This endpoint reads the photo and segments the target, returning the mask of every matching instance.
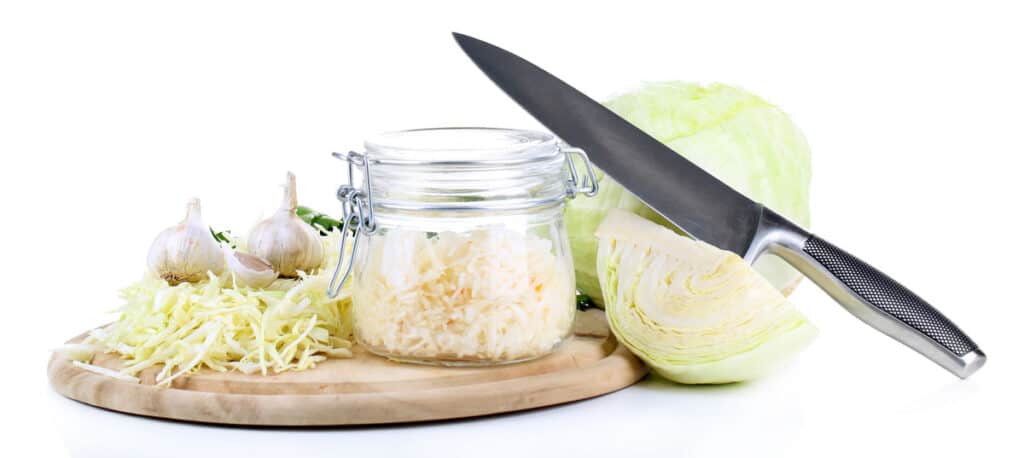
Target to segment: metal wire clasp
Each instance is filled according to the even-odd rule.
[[[559,149],[566,155],[567,173],[567,189],[566,193],[567,197],[571,199],[575,198],[577,194],[582,193],[588,197],[593,197],[598,193],[599,189],[596,173],[588,156],[584,150],[580,148],[563,145],[559,145]],[[581,181],[575,164],[574,155],[579,156],[585,167],[586,174]]]
[[[359,241],[361,235],[370,235],[376,231],[376,224],[374,216],[371,189],[370,166],[365,154],[351,151],[346,154],[338,153],[331,153],[334,157],[347,162],[348,166],[348,183],[340,186],[337,192],[337,198],[341,202],[343,222],[339,252],[339,258],[328,288],[327,293],[330,298],[336,297],[352,272]],[[356,187],[354,173],[356,167],[362,167],[363,184],[362,189]],[[352,249],[347,257],[348,264],[341,275],[346,259],[345,253],[350,232],[352,232]]]

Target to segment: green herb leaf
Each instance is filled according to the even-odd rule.
[[[214,239],[221,243],[227,243],[232,249],[237,248],[230,236],[230,230],[222,231],[216,231],[211,227],[209,229]]]
[[[321,236],[325,236],[334,229],[340,230],[342,226],[342,222],[327,215],[319,212],[308,207],[302,206],[298,206],[296,210],[296,215],[319,231]]]
[[[577,310],[583,311],[596,306],[588,295],[577,292],[576,297],[576,306]]]

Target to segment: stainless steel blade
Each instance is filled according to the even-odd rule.
[[[592,161],[644,202],[693,237],[742,256],[746,255],[757,231],[762,205],[750,200],[589,97],[537,66],[505,50],[475,38],[456,33],[454,37],[462,49],[487,76],[522,107],[564,141],[585,150]]]

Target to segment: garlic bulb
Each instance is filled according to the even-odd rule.
[[[185,282],[197,282],[206,279],[209,271],[219,275],[224,269],[225,262],[219,245],[202,219],[199,199],[193,198],[188,202],[186,217],[181,223],[163,230],[156,238],[149,249],[147,261],[150,271],[173,285]]]
[[[269,262],[262,258],[238,251],[231,250],[229,247],[224,247],[224,254],[227,261],[228,269],[234,274],[234,282],[236,287],[245,286],[258,289],[268,287],[278,276]]]
[[[303,221],[296,215],[297,203],[295,175],[288,171],[282,204],[278,211],[271,217],[257,224],[250,233],[247,246],[249,253],[267,260],[281,277],[295,278],[299,271],[310,273],[321,266],[323,259],[323,249],[319,234],[313,227]]]

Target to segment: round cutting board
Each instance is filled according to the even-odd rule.
[[[203,370],[191,376],[175,380],[171,388],[158,388],[152,384],[159,367],[140,373],[141,383],[130,383],[81,369],[59,354],[52,355],[48,368],[49,379],[55,390],[66,397],[95,406],[126,413],[188,421],[243,425],[309,426],[372,424],[426,421],[488,415],[554,405],[598,396],[632,385],[646,374],[646,367],[608,333],[602,311],[592,310],[578,315],[575,337],[549,356],[528,362],[492,367],[443,367],[395,363],[355,347],[352,359],[330,359],[307,371],[263,375]],[[116,355],[103,354],[95,356],[93,364],[113,369],[121,367]],[[70,341],[80,341],[84,335]]]

